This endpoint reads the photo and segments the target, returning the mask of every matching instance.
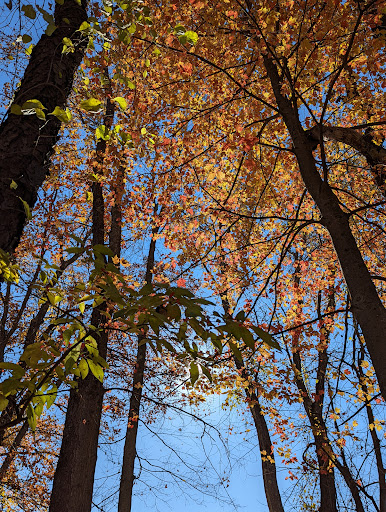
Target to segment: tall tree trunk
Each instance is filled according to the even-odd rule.
[[[49,512],[91,512],[94,476],[97,457],[98,441],[104,391],[102,383],[89,372],[85,379],[79,379],[77,388],[71,390],[68,405],[60,453],[53,483]],[[104,223],[105,209],[102,186],[99,181],[94,181],[92,185],[93,199],[92,229],[93,245],[104,245],[105,233]],[[97,342],[99,353],[105,360],[107,353],[108,332],[101,327],[105,321],[106,304],[102,303],[92,311],[91,324],[98,329],[92,334]],[[100,174],[107,143],[103,140],[99,140],[97,146],[97,165],[95,171],[96,176]],[[114,114],[114,105],[108,98],[104,120],[104,125],[110,129],[112,125]],[[111,96],[110,86],[108,86],[107,97]]]
[[[37,198],[37,193],[47,175],[50,157],[62,123],[54,116],[47,116],[46,120],[41,120],[35,115],[18,115],[8,112],[8,116],[0,127],[0,175],[2,184],[0,188],[0,248],[8,252],[13,252],[19,242],[26,217],[25,210],[21,198],[32,210]],[[57,27],[51,36],[43,35],[33,50],[23,78],[14,98],[13,104],[21,106],[28,100],[37,99],[46,107],[45,114],[52,112],[56,106],[63,107],[72,88],[74,74],[82,59],[87,42],[87,40],[78,30],[83,21],[87,19],[87,0],[78,3],[77,0],[64,0],[63,4],[55,1],[55,23]],[[62,53],[64,37],[71,39],[74,45],[74,52]],[[9,188],[13,180],[17,185],[17,189]]]
[[[312,151],[312,146],[300,122],[298,114],[290,101],[281,91],[281,81],[275,64],[270,57],[264,55],[264,62],[275,96],[281,115],[289,131],[302,178],[307,189],[314,200],[322,215],[322,221],[329,233],[341,266],[342,270],[351,298],[351,309],[362,331],[371,357],[382,395],[386,399],[386,345],[385,341],[386,323],[386,310],[378,294],[370,273],[364,261],[351,230],[349,222],[349,216],[341,209],[339,201],[326,181],[322,180],[317,168]]]
[[[332,465],[333,455],[326,425],[323,416],[323,411],[325,391],[325,378],[328,361],[328,355],[327,351],[329,339],[329,332],[325,327],[323,321],[320,321],[319,327],[320,331],[320,338],[318,350],[318,364],[316,376],[315,399],[312,399],[305,383],[303,376],[302,364],[300,352],[300,340],[301,330],[297,329],[292,336],[292,345],[291,349],[292,355],[292,365],[294,372],[295,381],[305,409],[311,428],[315,446],[319,473],[320,495],[320,505],[319,512],[338,512],[337,505],[337,499],[334,470]],[[299,290],[301,273],[299,266],[298,256],[296,253],[295,258],[295,273],[294,282],[295,290]],[[334,290],[332,287],[329,292],[329,300],[328,309],[333,310],[334,298]],[[298,297],[297,312],[298,317],[301,317],[303,300]],[[318,293],[318,315],[321,319],[321,292]]]
[[[125,439],[124,451],[119,493],[118,512],[131,512],[132,496],[134,482],[135,478],[134,474],[134,470],[136,455],[136,443],[138,431],[138,422],[139,418],[146,361],[146,356],[147,348],[145,343],[141,344],[145,337],[139,335],[135,369],[134,370],[127,427]],[[153,237],[150,243],[148,255],[145,279],[148,284],[152,282],[152,272],[154,265],[156,241]],[[153,229],[153,235],[157,233],[157,229]]]
[[[254,386],[249,384],[245,389],[245,393],[255,426],[260,450],[264,489],[269,511],[270,512],[284,512],[281,496],[277,479],[277,474],[275,456],[272,447],[272,443],[268,427],[262,410],[260,404],[258,392]],[[236,356],[232,356],[235,364],[245,382],[249,382],[247,369],[245,367],[244,362],[239,360]],[[230,306],[228,298],[222,296],[222,303],[225,315],[230,317]],[[225,263],[223,262],[219,265],[224,269]]]
[[[297,342],[298,332],[293,335],[293,361],[296,383],[301,395],[306,413],[310,423],[315,444],[319,472],[320,492],[320,505],[319,512],[338,512],[336,500],[337,500],[334,471],[330,466],[333,459],[331,447],[322,413],[323,407],[323,392],[318,394],[318,402],[312,400],[309,395],[302,374],[301,359]],[[327,351],[324,349],[318,352],[319,361],[318,368],[324,367],[327,360]],[[321,374],[318,370],[318,376]]]
[[[245,390],[248,403],[254,423],[257,435],[261,457],[262,470],[265,494],[267,501],[269,512],[284,512],[279,487],[277,480],[277,473],[274,453],[272,449],[272,443],[268,427],[262,410],[260,405],[258,392],[250,384]],[[235,365],[241,373],[241,376],[248,381],[248,374],[243,364],[234,356]]]
[[[382,449],[374,424],[375,419],[371,404],[367,404],[366,409],[367,416],[369,425],[373,425],[370,429],[370,434],[372,439],[374,450],[379,482],[379,512],[386,512],[386,469],[383,462]],[[364,350],[362,345],[361,347],[360,360],[358,365],[356,367],[356,371],[363,391],[366,397],[368,394],[368,389],[365,383],[365,377],[362,368],[361,363],[364,359]]]

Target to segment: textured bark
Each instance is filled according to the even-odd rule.
[[[326,181],[323,181],[318,171],[312,152],[312,146],[289,99],[281,93],[281,82],[275,65],[269,57],[265,56],[264,61],[280,112],[292,138],[294,152],[296,156],[303,181],[307,189],[321,212],[323,225],[327,228],[334,246],[351,298],[351,310],[361,328],[371,357],[382,395],[386,398],[386,345],[385,341],[386,323],[386,310],[379,297],[375,286],[350,228],[349,217],[341,208],[337,198]]]
[[[146,344],[140,345],[145,336],[138,336],[138,345],[135,368],[133,378],[127,428],[126,432],[122,468],[119,493],[118,512],[131,512],[132,496],[134,481],[135,479],[134,470],[136,455],[136,443],[138,431],[138,422],[139,418],[146,361],[146,353],[147,349]],[[147,284],[152,282],[152,272],[154,265],[154,260],[156,240],[152,238],[149,249],[145,279]],[[154,235],[158,230],[153,230]]]
[[[386,164],[386,149],[374,143],[367,134],[363,134],[353,128],[329,126],[316,126],[305,132],[310,141],[318,145],[320,142],[320,136],[321,134],[328,139],[343,143],[355,149],[364,156],[371,167],[373,175],[378,186],[385,196]]]
[[[386,150],[381,146],[376,145],[366,134],[362,134],[355,129],[346,127],[326,126],[322,126],[322,133],[326,138],[340,142],[341,142],[355,149],[363,155],[368,161],[370,165],[374,165],[379,164],[386,165]],[[316,126],[306,132],[307,136],[317,143],[319,143],[320,130],[320,126]]]
[[[85,379],[79,379],[77,388],[71,390],[68,405],[60,453],[53,483],[49,512],[91,512],[95,468],[97,459],[98,441],[104,392],[103,384],[89,372]],[[105,209],[102,186],[98,180],[92,183],[93,199],[92,231],[93,245],[103,245],[105,237],[104,219],[105,215]],[[102,304],[92,310],[91,324],[98,329],[93,335],[97,342],[99,353],[106,360],[107,351],[108,333],[102,328],[105,320],[106,303]],[[99,140],[97,146],[97,162],[94,174],[99,175],[101,171],[106,149],[106,141]],[[107,100],[106,113],[104,119],[105,126],[110,128],[112,124],[114,115],[114,104]]]
[[[0,248],[8,252],[13,252],[19,242],[26,217],[21,197],[32,209],[37,199],[37,193],[47,175],[50,157],[62,123],[54,116],[47,116],[46,121],[38,119],[36,115],[16,115],[9,112],[7,117],[0,127]],[[14,104],[21,106],[28,100],[37,99],[46,107],[45,114],[52,112],[56,106],[63,107],[72,88],[74,74],[82,59],[87,41],[77,30],[87,18],[86,8],[88,0],[82,0],[82,6],[75,0],[65,0],[62,6],[55,1],[55,23],[57,27],[51,36],[43,35],[33,50],[23,78],[14,98]],[[64,37],[70,38],[74,44],[74,52],[62,54],[62,41]],[[17,185],[16,189],[9,188],[13,180]]]

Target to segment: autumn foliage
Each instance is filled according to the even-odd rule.
[[[92,508],[130,512],[135,496],[150,493],[152,471],[190,493],[176,467],[162,467],[141,457],[140,440],[148,431],[167,444],[157,428],[172,413],[187,414],[210,430],[204,414],[218,394],[224,409],[245,414],[243,437],[253,440],[268,512],[296,510],[386,512],[385,411],[386,385],[385,228],[385,9],[382,1],[328,1],[177,0],[162,2],[57,0],[53,9],[40,0],[17,11],[10,1],[3,16],[20,16],[20,34],[4,27],[1,54],[4,64],[2,102],[5,116],[0,129],[1,196],[5,205],[0,226],[1,313],[0,318],[0,464],[2,509],[12,511],[89,512]],[[95,486],[96,459],[105,460],[103,444],[115,446],[121,466],[112,485]],[[220,496],[227,480],[216,469],[210,493]],[[205,478],[190,476],[189,485],[204,496],[209,492]],[[16,139],[34,165],[14,164]],[[61,9],[77,6],[70,23],[62,20]],[[49,60],[47,56],[54,37],[60,37]],[[57,95],[60,80],[67,80],[59,99]],[[182,467],[191,467],[174,448]],[[7,204],[12,205],[12,220],[7,221]],[[12,75],[21,80],[18,90]]]

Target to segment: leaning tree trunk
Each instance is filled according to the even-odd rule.
[[[60,453],[53,483],[49,512],[91,512],[95,468],[97,459],[98,440],[104,392],[103,385],[90,371],[86,378],[78,381],[77,388],[71,390],[68,405]],[[102,186],[99,181],[94,181],[92,185],[93,199],[92,233],[93,237],[93,245],[104,245],[105,232],[104,225],[105,210]],[[96,340],[100,356],[106,360],[107,351],[108,333],[102,327],[106,320],[105,313],[107,309],[106,302],[93,309],[91,324],[98,329],[92,333]],[[100,174],[107,143],[103,140],[99,140],[97,146],[97,163],[95,171],[96,175]],[[114,114],[114,104],[108,100],[103,124],[110,129],[112,125]]]
[[[349,215],[342,210],[338,199],[327,182],[322,179],[318,171],[312,151],[312,146],[300,122],[299,117],[290,100],[282,92],[281,88],[282,84],[275,64],[271,58],[265,55],[264,62],[272,87],[280,113],[286,125],[292,139],[294,152],[298,162],[300,173],[306,188],[318,207],[322,216],[321,221],[328,231],[335,249],[351,299],[351,310],[363,333],[379,384],[382,395],[386,399],[386,345],[385,341],[386,323],[386,310],[378,294],[370,273],[364,261],[350,227]]]
[[[47,115],[46,120],[41,120],[35,115],[18,115],[10,112],[0,127],[0,248],[8,252],[13,252],[19,242],[26,218],[26,214],[22,199],[32,210],[37,198],[37,192],[43,183],[48,171],[49,161],[53,148],[57,140],[61,122],[57,117]],[[65,0],[62,4],[55,2],[55,19],[56,29],[50,37],[44,34],[34,48],[23,78],[14,98],[13,105],[21,106],[28,100],[39,100],[46,109],[45,114],[51,113],[55,108],[64,106],[72,88],[74,74],[82,59],[87,42],[87,40],[78,30],[80,26],[87,18],[86,8],[88,0],[82,0],[81,5],[75,0]],[[71,39],[74,45],[74,52],[62,53],[64,37]]]

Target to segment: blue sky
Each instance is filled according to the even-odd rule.
[[[139,430],[137,448],[139,456],[144,459],[143,467],[148,469],[153,463],[153,469],[157,471],[157,465],[180,476],[182,480],[176,480],[166,472],[153,474],[144,469],[140,480],[134,487],[133,509],[137,512],[157,511],[162,512],[176,511],[181,512],[201,511],[222,512],[247,511],[268,512],[266,504],[261,473],[260,458],[256,435],[253,430],[247,434],[240,434],[246,427],[239,408],[230,411],[221,408],[222,398],[216,395],[209,398],[208,402],[198,409],[186,410],[203,418],[207,423],[213,425],[217,430],[208,427],[204,428],[202,423],[184,414],[170,410],[147,427],[141,423]],[[116,510],[115,498],[103,500],[117,489],[123,447],[122,442],[100,454],[96,475],[96,504],[100,505],[104,512]],[[227,435],[229,424],[233,427],[233,435]],[[230,478],[223,485],[220,481],[221,477]],[[105,481],[106,474],[112,476]],[[137,463],[136,474],[140,470]],[[98,508],[94,507],[93,512],[97,512]],[[97,495],[101,492],[99,502]]]

